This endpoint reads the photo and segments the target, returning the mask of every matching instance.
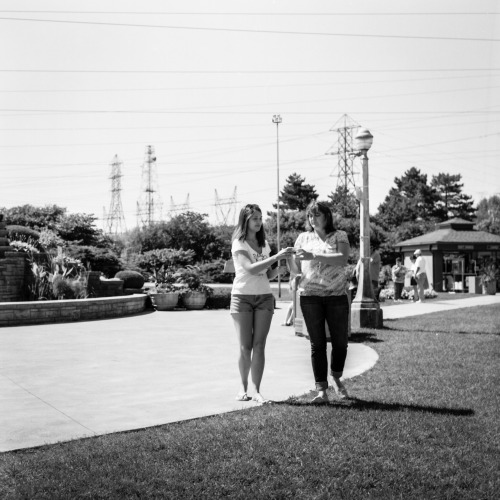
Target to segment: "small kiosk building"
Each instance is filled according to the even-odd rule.
[[[458,218],[454,218],[436,225],[436,230],[421,236],[397,243],[395,247],[404,257],[404,264],[409,270],[411,266],[410,258],[416,249],[420,249],[425,260],[428,279],[436,291],[455,291],[475,293],[480,293],[478,271],[487,264],[493,263],[499,266],[500,262],[500,236],[474,229],[474,223]]]

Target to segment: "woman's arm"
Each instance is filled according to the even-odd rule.
[[[278,274],[282,275],[286,274],[287,267],[279,265],[273,268],[267,270],[267,278],[271,280],[278,276]]]
[[[267,270],[269,267],[292,253],[293,249],[291,248],[285,248],[281,250],[276,254],[264,260],[253,263],[252,262],[247,252],[243,250],[238,250],[236,253],[234,258],[238,260],[238,262],[244,270],[250,274],[255,275],[261,274],[262,272]]]
[[[296,259],[300,261],[305,260],[315,260],[315,261],[333,266],[343,266],[347,265],[347,263],[350,251],[350,245],[346,242],[339,242],[338,245],[339,252],[335,253],[322,254],[318,253],[309,252],[305,250],[301,249],[297,249]]]
[[[292,256],[291,258],[287,259],[287,264],[289,268],[291,276],[293,277],[299,274],[301,274],[301,270],[300,261],[297,260],[296,256]]]

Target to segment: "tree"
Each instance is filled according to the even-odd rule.
[[[436,204],[440,199],[434,188],[427,184],[427,175],[421,173],[416,167],[412,167],[400,178],[395,178],[394,180],[396,187],[391,188],[383,203],[378,207],[377,221],[386,231],[392,231],[405,222],[408,222],[421,220],[426,221],[438,219],[436,209]]]
[[[167,221],[152,224],[146,227],[134,229],[128,236],[128,246],[138,253],[167,248],[181,250],[194,250],[194,261],[199,263],[220,258],[229,258],[231,243],[228,229],[214,228],[205,220],[208,215],[189,211],[178,215]]]
[[[334,192],[328,195],[329,200],[333,211],[339,214],[344,218],[358,218],[359,210],[359,203],[354,193],[351,192],[344,186],[339,185]]]
[[[98,242],[102,239],[103,231],[95,227],[95,222],[98,218],[91,214],[75,213],[77,214],[64,214],[57,220],[56,229],[60,237],[64,240],[76,244],[80,244],[86,246],[96,246]]]
[[[8,208],[0,208],[0,213],[3,213],[5,217],[5,222],[9,225],[16,225],[23,226],[38,230],[45,228],[53,230],[59,221],[66,213],[66,208],[60,207],[56,205],[47,205],[43,207],[36,207],[26,203],[25,205]]]
[[[455,175],[440,173],[436,176],[432,176],[431,185],[436,191],[439,197],[436,204],[436,213],[441,220],[447,220],[448,218],[459,217],[468,220],[470,220],[474,214],[473,202],[472,197],[462,193],[463,183],[460,183],[461,178],[460,174]]]
[[[312,200],[316,200],[318,196],[313,185],[305,184],[305,179],[295,172],[286,179],[286,183],[279,197],[280,203],[285,209],[296,210],[305,210],[307,206]],[[276,209],[276,204],[274,206]]]
[[[487,199],[485,198],[481,200],[478,204],[476,213],[477,217],[477,228],[494,234],[500,235],[500,196],[494,195]]]
[[[281,248],[289,246],[293,246],[298,235],[305,230],[305,211],[293,211],[280,211],[280,244]],[[270,244],[273,251],[277,250],[277,246],[276,241],[277,235],[276,212],[267,212],[268,217],[265,223],[266,238]]]

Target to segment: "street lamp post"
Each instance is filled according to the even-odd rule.
[[[370,328],[382,328],[383,324],[382,310],[381,310],[378,302],[375,298],[371,282],[369,266],[370,264],[370,236],[369,213],[369,189],[368,158],[367,153],[373,142],[373,135],[366,129],[360,129],[354,139],[355,143],[356,154],[361,157],[362,165],[362,178],[363,186],[361,191],[360,208],[360,265],[357,292],[351,306],[351,326],[357,328],[363,327]]]
[[[277,251],[280,252],[280,195],[279,190],[280,186],[279,175],[279,125],[282,121],[281,115],[273,115],[272,122],[276,124],[276,134],[277,156]],[[281,279],[278,273],[278,297],[281,298]],[[278,264],[279,267],[279,261]]]

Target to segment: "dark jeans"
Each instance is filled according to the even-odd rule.
[[[342,377],[347,353],[349,308],[348,300],[346,295],[340,296],[300,296],[300,304],[310,339],[311,347],[311,361],[317,390],[325,390],[328,386],[328,371],[327,348],[325,320],[328,325],[332,344],[331,365],[331,374],[336,377]]]
[[[401,300],[401,296],[404,286],[404,282],[400,283],[396,282],[394,282],[394,300]]]

